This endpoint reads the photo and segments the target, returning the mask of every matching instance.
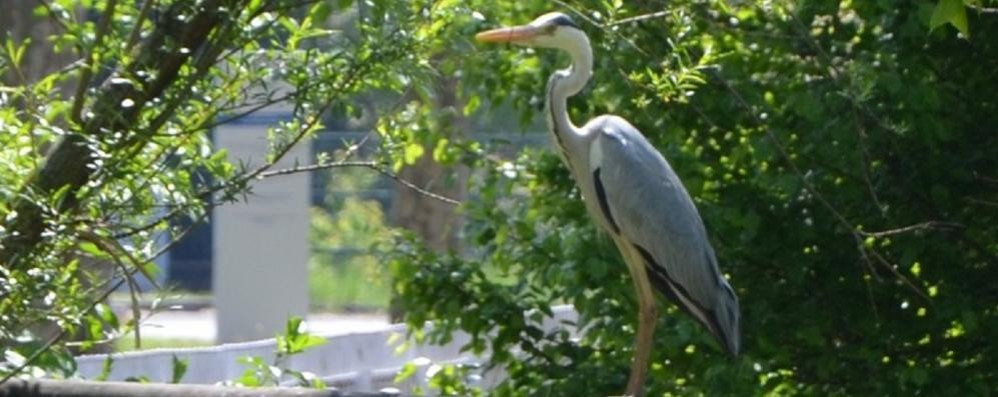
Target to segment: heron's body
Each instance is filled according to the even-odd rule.
[[[589,213],[613,239],[633,274],[644,272],[651,286],[669,298],[704,325],[722,343],[722,347],[731,354],[737,354],[739,347],[737,335],[737,297],[720,272],[704,226],[692,200],[676,174],[666,160],[636,128],[620,117],[607,115],[589,121],[582,129],[590,134],[588,155],[570,166]],[[732,327],[735,335],[724,335]],[[735,307],[725,307],[733,301]]]
[[[581,91],[591,76],[593,59],[588,37],[566,16],[559,13],[549,13],[524,26],[492,30],[478,35],[481,41],[496,41],[559,49],[568,53],[572,60],[572,68],[555,72],[548,83],[546,94],[546,114],[555,143],[580,190],[588,212],[612,238],[626,262],[639,298],[639,323],[634,363],[627,389],[628,394],[639,395],[642,391],[656,315],[654,290],[661,292],[705,326],[729,354],[736,355],[739,350],[739,305],[733,290],[721,273],[701,219],[692,200],[676,174],[666,160],[635,127],[622,118],[610,115],[599,116],[579,128],[572,123],[567,113],[567,98]]]

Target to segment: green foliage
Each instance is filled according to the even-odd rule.
[[[430,3],[324,1],[268,0],[181,0],[165,2],[58,0],[35,4],[37,22],[58,25],[47,42],[10,39],[0,45],[0,74],[13,85],[0,87],[0,354],[0,376],[4,380],[26,369],[32,375],[72,376],[68,339],[81,340],[74,347],[85,350],[131,332],[136,322],[121,323],[99,304],[113,290],[126,285],[134,294],[136,274],[151,275],[157,271],[151,262],[206,217],[214,206],[250,197],[249,181],[265,176],[290,148],[323,128],[322,120],[339,109],[351,110],[354,97],[362,92],[400,93],[415,76],[426,74],[425,45],[410,34],[428,25],[419,12]],[[270,150],[263,164],[251,166],[229,159],[225,151],[212,150],[210,130],[277,102],[291,107],[291,118],[273,124],[269,131]],[[51,46],[81,60],[32,82],[25,79],[26,49]],[[352,18],[332,29],[332,16]]]
[[[321,389],[325,389],[326,385],[324,381],[311,372],[299,371],[287,367],[289,357],[302,353],[326,342],[324,338],[307,333],[302,330],[303,321],[300,317],[292,316],[287,320],[284,334],[276,334],[277,348],[273,362],[268,362],[265,358],[257,356],[247,356],[239,358],[239,362],[247,367],[244,371],[242,376],[233,382],[239,385],[248,387],[279,386],[283,380],[290,379],[296,382],[297,386]]]
[[[287,321],[285,335],[277,335],[278,355],[279,359],[303,352],[307,349],[312,347],[321,345],[325,343],[325,339],[321,337],[302,332],[301,328],[303,320],[300,317],[294,316]]]
[[[965,36],[970,37],[969,33],[966,8],[962,0],[939,0],[933,11],[930,22],[930,28],[935,29],[944,24],[950,24]]]
[[[998,376],[993,343],[998,317],[994,303],[998,293],[988,282],[998,276],[998,204],[996,103],[988,89],[998,83],[988,59],[998,58],[998,20],[945,0],[937,2],[777,2],[677,1],[666,4],[578,1],[563,6],[590,35],[596,57],[595,75],[588,89],[569,103],[576,124],[605,111],[620,114],[637,126],[668,158],[697,202],[723,267],[742,301],[743,355],[730,361],[693,321],[668,304],[658,327],[648,390],[650,395],[986,395]],[[472,334],[467,350],[494,353],[491,364],[505,367],[510,375],[495,395],[608,395],[622,392],[632,352],[636,305],[625,270],[611,242],[595,230],[565,169],[551,153],[530,149],[513,158],[470,150],[465,153],[482,173],[472,175],[472,198],[463,205],[469,254],[435,254],[413,238],[401,235],[386,258],[410,325],[437,322],[423,337],[431,343],[447,343],[457,329]],[[537,113],[547,75],[566,60],[550,51],[497,46],[468,49],[467,37],[483,28],[527,22],[549,9],[528,3],[444,2],[434,12],[450,29],[437,43],[439,53],[461,52],[461,59],[439,65],[440,74],[460,73],[463,94],[470,112],[488,113],[510,103],[528,121]],[[574,303],[586,332],[577,341],[564,332],[540,333],[539,318],[554,302]],[[963,38],[936,27],[942,22],[957,26]],[[972,9],[993,9],[994,2],[970,2]],[[409,111],[433,119],[428,108]]]
[[[436,395],[445,396],[456,396],[479,397],[483,395],[482,390],[467,386],[467,379],[476,368],[467,366],[451,364],[446,364],[434,367],[427,371],[427,376],[429,377],[428,386],[436,392]]]

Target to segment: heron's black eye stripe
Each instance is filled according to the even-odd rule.
[[[561,26],[569,26],[578,29],[580,28],[567,16],[565,15],[560,15],[550,20],[553,24]]]
[[[594,185],[596,192],[598,203],[600,208],[614,232],[619,234],[620,230],[612,216],[608,205],[604,188],[600,178],[600,168],[596,168],[593,173]]]

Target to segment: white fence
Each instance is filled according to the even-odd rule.
[[[327,336],[327,343],[290,358],[285,367],[300,371],[307,371],[316,374],[329,384],[345,391],[370,391],[395,387],[405,394],[411,393],[416,386],[426,391],[426,382],[437,364],[470,364],[486,361],[489,355],[477,356],[458,350],[471,339],[466,333],[456,333],[452,342],[444,346],[414,345],[399,350],[398,345],[406,340],[406,325],[396,324],[375,331]],[[248,367],[238,361],[240,357],[256,356],[273,363],[277,342],[273,339],[200,348],[160,349],[112,354],[113,364],[107,380],[122,380],[132,377],[146,377],[154,382],[170,382],[174,357],[188,361],[187,372],[180,382],[190,384],[211,384],[238,379]],[[575,333],[575,328],[565,324],[575,324],[578,315],[571,306],[553,307],[554,317],[545,319],[543,325],[545,332],[563,328]],[[106,354],[77,357],[78,372],[85,379],[92,379],[102,375]],[[480,374],[477,386],[489,389],[505,377],[500,368]],[[405,363],[413,363],[417,369],[416,375],[398,384],[393,381]]]

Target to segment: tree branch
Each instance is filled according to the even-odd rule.
[[[604,27],[611,27],[617,25],[640,22],[646,20],[665,16],[669,15],[669,11],[661,11],[645,14],[614,21],[601,25]]]
[[[867,232],[860,230],[856,232],[866,237],[880,238],[895,235],[913,232],[920,232],[930,230],[944,230],[963,229],[967,227],[962,224],[954,222],[936,221],[928,221],[894,229],[877,232]]]
[[[367,168],[378,172],[392,179],[396,182],[425,196],[452,205],[461,205],[460,201],[423,189],[391,172],[382,165],[372,161],[346,161],[323,164],[319,164],[307,166],[300,166],[284,169],[260,173],[258,177],[263,178],[285,175],[303,172],[308,172],[325,169],[351,167],[358,167]]]
[[[113,19],[116,8],[117,0],[108,0],[102,17],[97,28],[95,39],[89,53],[85,58],[85,65],[82,69],[80,78],[78,82],[70,115],[72,120],[79,125],[83,124],[81,116],[86,90],[90,83],[97,61],[98,51],[101,47],[103,39],[107,32]]]

